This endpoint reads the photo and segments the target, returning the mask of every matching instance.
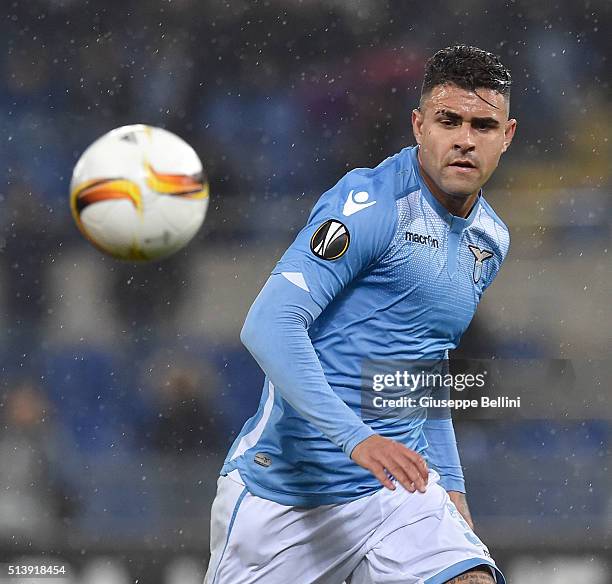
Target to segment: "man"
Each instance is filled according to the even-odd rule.
[[[427,62],[420,107],[412,112],[412,125],[418,146],[404,149],[375,168],[352,170],[318,200],[305,226],[275,268],[250,310],[240,337],[267,375],[258,412],[245,425],[226,458],[211,515],[211,557],[206,584],[341,584],[395,584],[459,582],[484,584],[505,582],[487,550],[471,529],[461,468],[451,421],[410,415],[366,420],[361,419],[361,377],[364,360],[441,360],[457,346],[485,289],[491,284],[509,248],[508,230],[484,199],[481,191],[513,138],[517,121],[508,119],[510,74],[496,56],[474,47],[458,46],[439,51]]]

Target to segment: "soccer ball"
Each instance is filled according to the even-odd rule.
[[[143,125],[130,125],[115,129],[102,136],[87,148],[78,161],[72,174],[70,200],[73,217],[82,234],[98,249],[118,259],[140,261],[159,259],[169,256],[185,246],[194,236],[202,224],[206,214],[209,198],[208,186],[201,163],[196,153],[184,140],[164,129]]]

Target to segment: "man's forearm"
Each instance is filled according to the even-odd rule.
[[[473,531],[474,529],[474,524],[473,522],[465,493],[454,491],[448,491],[448,494],[452,502],[453,502],[457,509],[468,524]]]

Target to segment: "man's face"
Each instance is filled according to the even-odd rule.
[[[413,131],[418,144],[420,162],[426,173],[439,189],[454,197],[464,198],[478,191],[488,180],[497,166],[502,153],[506,151],[514,135],[517,120],[508,120],[508,106],[503,96],[494,90],[479,88],[476,92],[465,90],[453,84],[437,85],[424,98],[420,110],[414,110],[412,116]]]

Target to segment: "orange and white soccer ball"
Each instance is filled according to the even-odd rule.
[[[86,149],[75,166],[72,177],[70,201],[73,217],[84,236],[98,249],[116,258],[134,261],[146,261],[167,257],[185,246],[194,236],[204,221],[209,201],[209,189],[202,165],[196,153],[184,140],[164,129],[143,125],[130,125],[115,129],[102,136]]]

